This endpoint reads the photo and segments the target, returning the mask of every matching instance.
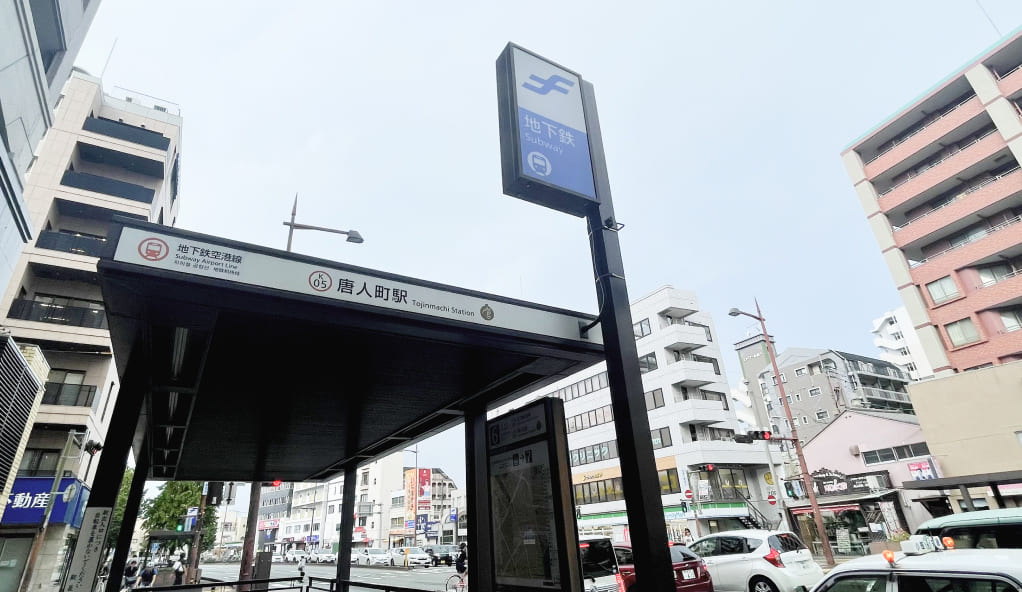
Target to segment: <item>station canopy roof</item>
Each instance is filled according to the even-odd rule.
[[[459,422],[467,405],[494,405],[539,388],[604,359],[599,327],[581,332],[592,316],[127,219],[119,219],[108,254],[99,261],[99,274],[121,386],[118,404],[136,397],[145,397],[133,447],[138,454],[146,437],[152,460],[149,478],[164,480],[313,481],[331,478],[347,464],[371,459]],[[451,457],[464,454],[460,444]]]

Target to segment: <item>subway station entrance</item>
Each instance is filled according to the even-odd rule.
[[[123,524],[134,524],[145,480],[245,481],[320,481],[344,474],[339,558],[349,556],[354,524],[355,473],[359,464],[464,421],[466,426],[467,505],[475,571],[491,561],[489,513],[484,431],[487,409],[534,390],[604,359],[599,329],[583,330],[596,319],[592,316],[122,218],[99,272],[121,384],[66,589],[73,592],[94,590],[106,532],[130,448],[138,464]],[[132,529],[122,529],[110,573],[122,573]],[[349,580],[350,564],[337,561],[337,580]],[[483,577],[472,588],[488,592]],[[117,591],[117,578],[111,578],[106,590]]]

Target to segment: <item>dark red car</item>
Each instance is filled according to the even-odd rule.
[[[703,560],[683,545],[673,544],[670,549],[675,577],[676,592],[713,592],[713,587],[710,575]],[[614,543],[619,566],[619,572],[622,577],[625,591],[629,592],[635,583],[635,574],[631,546],[623,543]]]

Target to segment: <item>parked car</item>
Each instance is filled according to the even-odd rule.
[[[285,553],[284,558],[285,562],[290,562],[297,563],[301,557],[304,557],[307,563],[309,562],[309,554],[305,550],[299,549],[292,549],[294,550],[289,550]]]
[[[281,554],[277,553],[273,553],[271,557],[271,562],[283,562],[283,557]]]
[[[928,520],[917,528],[916,534],[944,537],[948,536],[953,537],[956,549],[975,548],[985,549],[996,548],[1022,548],[1022,508],[1008,508],[1003,509],[975,511],[949,515]]]
[[[419,565],[427,567],[431,566],[431,560],[428,554],[419,547],[393,547],[390,553],[391,565],[397,566],[401,566],[405,564],[405,550],[408,549],[407,557],[409,566]]]
[[[309,562],[322,563],[335,562],[337,558],[335,553],[322,549],[315,549],[309,553],[307,561]]]
[[[823,578],[823,570],[815,561],[805,544],[793,533],[782,531],[750,530],[737,530],[718,533],[703,537],[688,545],[689,549],[702,558],[709,570],[714,589],[718,592],[793,592],[810,588]]]
[[[701,558],[686,547],[679,544],[674,544],[670,548],[677,592],[713,592],[713,584],[708,568]],[[615,543],[614,547],[625,592],[630,591],[635,582],[635,574],[631,545],[623,543]]]
[[[835,567],[818,583],[812,592],[978,592],[982,591],[1005,592],[1022,592],[1022,549],[959,549],[948,551],[934,550],[933,539],[928,535],[914,535],[901,544],[902,552],[885,551],[883,555],[874,555],[853,559]]]
[[[579,544],[582,566],[583,588],[586,592],[625,592],[622,576],[619,571],[616,553],[611,539],[604,537],[582,537]]]
[[[382,549],[372,548],[359,549],[355,555],[355,561],[356,565],[370,566],[391,565],[391,555],[386,551]]]
[[[442,564],[448,566],[453,565],[459,549],[453,545],[431,545],[424,547],[425,552],[430,555],[433,566],[438,566]]]

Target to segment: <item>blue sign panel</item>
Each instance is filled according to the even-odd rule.
[[[416,532],[424,532],[428,523],[428,514],[418,514],[416,522]]]
[[[406,520],[405,523],[405,529],[411,529],[415,528],[416,524],[416,520]]]
[[[450,512],[450,515],[449,520],[452,522],[457,522],[458,518],[458,511],[456,508],[452,508]]]
[[[19,477],[15,479],[0,525],[34,525],[41,524],[54,481],[53,477]],[[61,479],[50,516],[50,522],[68,524],[76,528],[80,527],[89,496],[89,489],[79,480],[69,477]]]
[[[581,216],[594,204],[598,202],[591,151],[590,120],[586,112],[586,105],[591,104],[591,86],[576,73],[510,43],[498,59],[498,90],[500,109],[501,148],[504,192],[561,211]]]

